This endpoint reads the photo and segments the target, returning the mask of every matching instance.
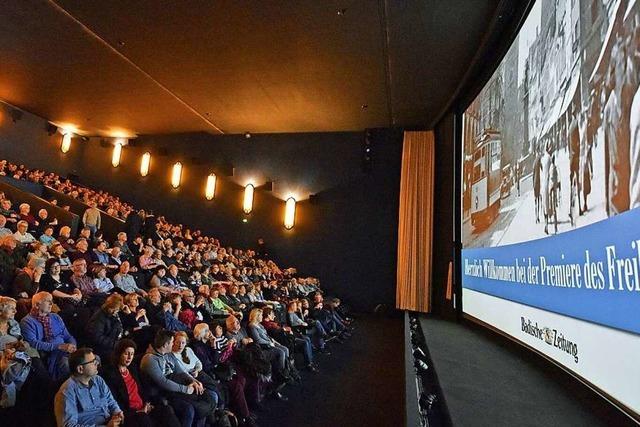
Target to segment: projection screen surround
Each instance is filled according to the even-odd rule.
[[[634,0],[538,0],[533,6],[520,32],[490,79],[462,115],[463,154],[461,199],[462,271],[462,312],[498,329],[548,357],[592,385],[634,417],[640,420],[640,208],[640,5]]]

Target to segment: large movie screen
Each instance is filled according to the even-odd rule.
[[[640,412],[640,191],[640,7],[634,0],[540,0],[535,3],[517,37],[491,78],[463,115],[463,153],[461,201],[463,312],[495,327],[549,357],[593,385],[638,419]]]

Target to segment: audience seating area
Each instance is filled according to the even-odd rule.
[[[271,259],[266,244],[260,238],[255,249],[226,248],[217,239],[133,206],[110,194],[80,186],[51,173],[0,160],[0,175],[43,185],[51,189],[34,211],[29,194],[3,183],[0,192],[0,417],[2,425],[75,426],[81,425],[138,426],[212,426],[257,425],[271,399],[286,400],[287,390],[295,391],[303,370],[320,376],[318,358],[330,357],[330,346],[348,340],[354,327],[352,316],[338,298],[327,296],[317,278],[300,276],[295,268],[281,268]],[[105,238],[102,228],[104,215],[123,223],[121,231]],[[86,211],[72,213],[68,199],[86,204]],[[68,221],[76,216],[78,232],[74,234]]]

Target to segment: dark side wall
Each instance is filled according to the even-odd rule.
[[[137,206],[153,210],[173,221],[193,226],[219,238],[225,245],[253,247],[258,237],[263,237],[281,266],[296,266],[302,272],[320,277],[324,286],[358,309],[369,310],[379,303],[394,305],[400,168],[402,148],[402,131],[391,129],[371,130],[374,161],[371,173],[363,173],[361,166],[363,133],[330,133],[253,135],[249,141],[243,135],[215,136],[204,134],[189,134],[141,137],[123,150],[121,164],[117,169],[110,166],[112,148],[93,138],[88,143],[74,137],[71,149],[66,155],[59,151],[61,135],[47,136],[45,120],[27,113],[14,124],[9,117],[6,106],[2,106],[0,126],[0,157],[65,176],[74,172],[83,184],[115,194]],[[275,181],[275,192],[256,191],[253,212],[244,224],[241,209],[244,183],[251,178],[259,185],[269,178]],[[285,201],[273,195],[284,196],[290,193],[298,198],[296,225],[291,231],[282,226]],[[213,169],[219,173],[215,200],[206,202],[203,195],[205,178]],[[169,184],[172,163],[179,160],[184,164],[182,186],[175,191]],[[139,175],[140,156],[147,150],[153,154],[150,175],[144,178]],[[220,173],[231,164],[235,167],[235,177],[225,177]],[[310,194],[318,195],[313,201],[307,199]]]
[[[432,283],[432,312],[446,316],[455,316],[452,301],[446,299],[446,292],[449,264],[453,259],[454,253],[454,216],[455,162],[454,117],[453,113],[447,113],[434,128],[435,138],[435,177],[434,200],[433,260]]]

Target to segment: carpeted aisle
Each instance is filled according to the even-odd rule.
[[[287,386],[284,391],[290,402],[267,401],[268,412],[260,412],[258,423],[261,427],[276,426],[334,427],[345,426],[385,426],[394,427],[404,425],[404,349],[403,320],[401,316],[388,317],[360,316],[357,321],[356,328],[351,339],[343,344],[330,345],[331,356],[319,355],[317,360],[321,370],[319,374],[303,373],[304,380],[302,385]]]

